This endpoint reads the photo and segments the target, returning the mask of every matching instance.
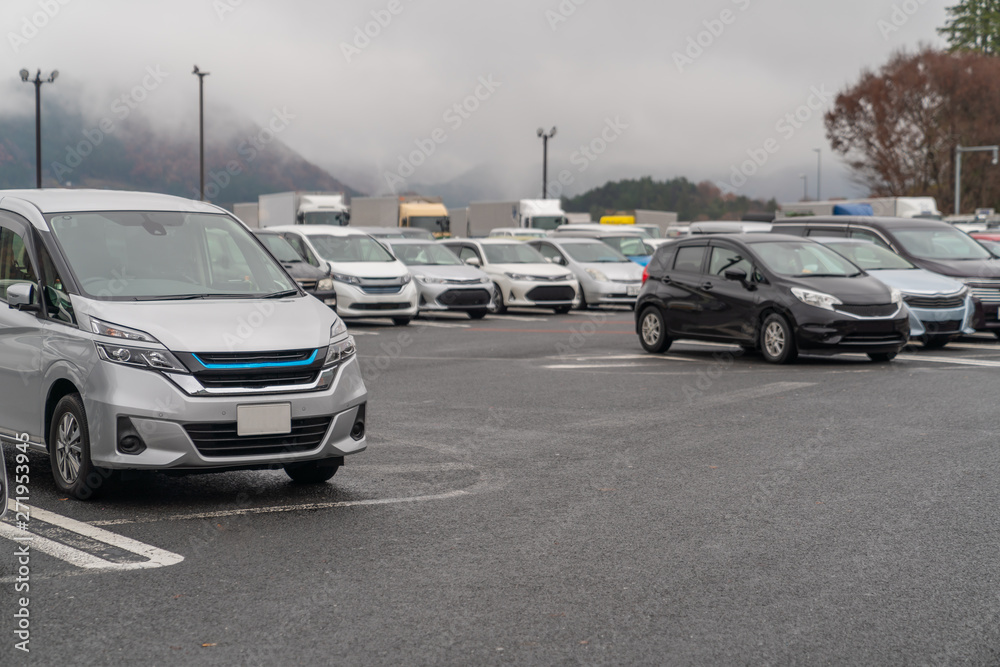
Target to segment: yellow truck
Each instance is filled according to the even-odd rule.
[[[449,212],[440,198],[435,198],[410,195],[395,197],[356,197],[352,199],[350,225],[358,227],[409,227],[425,229],[438,238],[451,237]]]

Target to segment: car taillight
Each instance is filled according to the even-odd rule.
[[[648,271],[648,266],[644,267],[642,275],[642,284],[644,285],[647,280],[649,276]]]

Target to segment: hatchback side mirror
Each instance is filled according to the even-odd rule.
[[[746,282],[747,278],[747,274],[744,270],[740,269],[730,269],[725,271],[724,276],[726,280],[735,281]]]
[[[36,301],[36,292],[35,285],[30,283],[16,283],[7,288],[6,296],[9,308],[27,312],[36,312],[40,311],[41,307]]]

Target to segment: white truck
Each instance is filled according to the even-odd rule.
[[[785,203],[780,206],[779,217],[790,217],[820,215],[837,215],[836,207],[853,207],[857,205],[869,205],[874,215],[879,217],[920,218],[942,219],[942,215],[933,197],[882,197],[842,200]]]
[[[276,226],[304,224],[308,225],[321,224],[343,226],[347,225],[350,219],[350,212],[344,193],[322,192],[300,192],[295,191],[263,195],[259,196],[258,218],[260,227],[264,228]]]
[[[257,202],[248,202],[246,203],[237,203],[233,205],[233,211],[235,216],[246,224],[250,228],[260,228],[258,213],[259,205]]]
[[[523,199],[518,201],[502,202],[474,202],[470,204],[464,232],[468,237],[486,237],[492,229],[507,227],[528,228],[550,230],[567,223],[566,213],[561,209],[561,201],[557,199]]]

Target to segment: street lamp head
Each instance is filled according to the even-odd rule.
[[[555,136],[556,134],[556,128],[554,125],[549,135],[550,137],[550,138]]]
[[[537,131],[537,135],[538,137],[542,137],[544,134],[544,130],[543,128],[539,128]]]
[[[26,82],[28,81],[30,76],[30,72],[26,69],[22,69],[19,73],[22,81]]]
[[[55,81],[59,74],[58,70],[53,70],[53,71],[50,75],[48,82],[51,83]]]

